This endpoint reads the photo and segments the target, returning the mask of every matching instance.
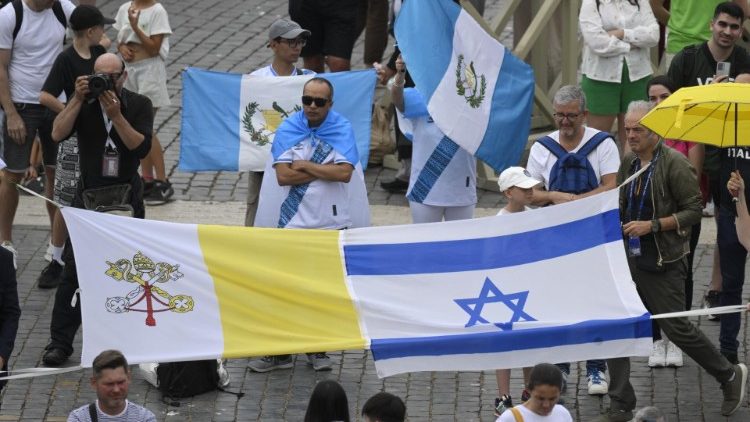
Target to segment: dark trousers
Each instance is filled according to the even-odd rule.
[[[653,314],[681,311],[685,310],[685,298],[684,294],[687,260],[684,258],[676,262],[665,264],[665,272],[651,272],[638,269],[633,260],[629,259],[630,272],[637,287],[647,302]],[[658,324],[668,338],[719,382],[727,382],[733,373],[733,366],[713,345],[707,337],[687,319],[688,318],[675,318],[659,319]],[[626,357],[607,360],[610,375],[609,392],[612,410],[634,410],[636,403],[636,397],[629,379],[630,373],[630,360]]]
[[[694,262],[695,252],[698,243],[701,230],[701,224],[700,222],[693,226],[692,226],[690,242],[690,253],[687,257],[687,273],[685,281],[685,310],[690,310],[692,306],[694,278]],[[661,331],[656,320],[652,320],[652,327],[653,339],[654,341],[662,339]],[[644,299],[644,303],[651,313],[652,313],[646,302]],[[643,300],[642,294],[641,299]]]
[[[722,291],[720,297],[720,306],[737,305],[742,303],[742,293],[744,282],[747,251],[739,242],[736,231],[734,213],[721,208],[719,215],[717,230],[717,241],[719,249],[722,280]],[[736,356],[739,344],[737,337],[739,333],[742,313],[733,313],[720,315],[720,348],[723,353]]]
[[[63,255],[64,267],[60,283],[56,292],[50,327],[51,339],[46,349],[60,348],[69,356],[73,351],[73,342],[77,331],[81,324],[80,300],[78,300],[75,307],[71,306],[71,302],[79,286],[74,256],[70,238],[67,238]],[[134,217],[139,218],[145,218],[145,210],[142,195],[142,185],[137,174],[132,184],[131,203],[134,209]],[[84,208],[80,190],[75,197],[72,206],[78,208]]]

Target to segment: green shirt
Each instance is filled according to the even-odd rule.
[[[711,37],[710,24],[715,9],[718,4],[724,2],[721,0],[672,0],[670,4],[670,17],[667,26],[669,30],[666,51],[669,53],[674,54],[680,51],[687,46],[700,43],[706,41]]]

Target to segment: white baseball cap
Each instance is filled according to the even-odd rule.
[[[522,167],[515,166],[517,167],[510,167],[502,172],[498,179],[498,185],[501,192],[503,192],[510,188],[515,186],[524,189],[531,188],[541,183],[541,182],[531,177],[530,173]]]

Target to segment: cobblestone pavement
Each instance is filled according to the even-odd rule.
[[[183,401],[179,407],[164,404],[158,391],[147,384],[136,371],[130,391],[130,399],[153,410],[160,421],[302,421],[309,396],[317,380],[332,378],[341,382],[348,394],[352,415],[357,415],[366,399],[382,389],[405,398],[410,421],[493,421],[492,404],[497,392],[493,371],[416,373],[378,380],[370,354],[364,351],[331,352],[335,365],[331,372],[315,373],[305,362],[304,356],[299,356],[293,369],[261,374],[246,370],[247,359],[229,360],[228,365],[232,380],[229,390],[245,392],[243,399],[221,392],[208,393]],[[232,0],[168,0],[163,2],[168,11],[174,31],[168,71],[173,105],[159,111],[157,122],[170,178],[175,185],[177,199],[192,201],[233,201],[240,207],[245,195],[245,182],[242,174],[228,172],[195,174],[178,172],[176,168],[179,152],[181,70],[188,65],[218,70],[245,72],[265,64],[271,55],[264,45],[267,28],[275,18],[286,14],[286,0]],[[730,419],[719,417],[721,393],[716,382],[687,357],[681,369],[648,369],[645,358],[633,359],[631,379],[637,392],[639,406],[654,404],[666,411],[670,421],[688,421],[750,420],[748,402]],[[19,294],[23,312],[15,349],[10,362],[14,369],[39,366],[47,338],[55,290],[38,290],[35,280],[45,264],[43,256],[48,239],[48,226],[36,224],[15,226],[14,238],[19,252]],[[64,421],[71,410],[92,400],[94,395],[88,383],[89,371],[79,371],[57,376],[11,381],[3,393],[0,421]],[[573,364],[566,404],[578,421],[592,421],[609,404],[607,399],[587,395],[584,364]],[[399,207],[407,206],[403,195],[391,195],[379,188],[379,181],[393,178],[393,169],[370,168],[366,175],[371,204]],[[698,305],[710,275],[713,246],[703,240],[696,253],[696,283],[694,305]],[[497,193],[480,191],[479,207],[496,208],[501,201]],[[695,318],[694,322],[713,340],[718,339],[718,323]],[[740,337],[740,360],[747,361],[747,322],[745,317]],[[99,4],[108,15],[113,15],[120,2],[99,0]],[[519,371],[513,371],[513,396],[520,397],[521,383]],[[492,16],[506,0],[488,0],[487,16]],[[355,49],[354,62],[362,63],[361,40]],[[75,343],[76,353],[80,351],[80,334]],[[216,214],[216,222],[228,221]],[[712,225],[707,219],[703,227]]]

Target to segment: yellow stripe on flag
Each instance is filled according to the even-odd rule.
[[[229,358],[273,354],[332,351],[347,349],[363,349],[366,345],[359,327],[356,310],[345,285],[343,263],[338,241],[339,232],[335,230],[311,230],[248,228],[199,225],[198,235],[206,266],[213,280],[219,304],[224,336],[224,356]]]

